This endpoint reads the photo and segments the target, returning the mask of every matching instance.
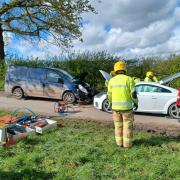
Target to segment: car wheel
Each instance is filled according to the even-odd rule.
[[[65,92],[63,96],[63,101],[65,101],[69,103],[74,103],[76,100],[75,95],[71,92]]]
[[[172,103],[174,104],[170,105],[169,109],[169,113],[170,117],[177,119],[180,119],[180,108],[177,107],[176,103]]]
[[[22,99],[24,95],[24,93],[22,89],[20,88],[15,88],[13,91],[13,96],[17,99]]]
[[[106,98],[103,102],[102,107],[103,111],[108,112],[108,113],[112,112],[111,108],[107,99]]]

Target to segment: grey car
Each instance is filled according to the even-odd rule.
[[[91,101],[93,94],[92,90],[88,84],[82,81],[78,80],[74,78],[67,72],[61,69],[49,68],[38,68],[19,66],[10,66],[7,71],[5,81],[5,91],[6,93],[13,94],[16,98],[20,99],[27,96],[42,97],[46,98],[61,99],[65,101],[67,101],[71,103],[75,102],[76,100],[83,101]]]

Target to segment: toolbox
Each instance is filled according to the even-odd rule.
[[[36,132],[40,134],[44,133],[43,132],[55,127],[57,127],[57,121],[49,119],[41,119],[43,120],[39,119],[38,119],[36,123],[31,124],[30,128],[35,129],[35,133]]]
[[[0,123],[0,142],[1,144],[5,144],[7,139],[7,125],[5,124]]]

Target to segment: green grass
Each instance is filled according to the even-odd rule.
[[[63,127],[54,129],[41,135],[31,135],[31,136],[8,149],[0,148],[0,179],[71,179],[85,180],[104,179],[133,179],[142,180],[153,179],[151,180],[160,179],[164,180],[173,179],[180,179],[180,138],[169,138],[146,133],[140,133],[136,132],[134,136],[134,146],[130,149],[119,148],[115,145],[113,125],[94,122],[90,121],[73,120],[64,120]]]
[[[0,80],[0,90],[3,90],[4,88],[4,81],[2,80]]]

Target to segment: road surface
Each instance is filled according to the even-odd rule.
[[[61,116],[67,118],[85,119],[101,121],[106,122],[112,121],[112,119],[111,114],[103,112],[94,108],[92,105],[88,105],[74,106],[74,111],[75,112],[64,115],[65,114],[58,115],[60,114],[54,112],[54,105],[55,101],[51,100],[44,99],[30,98],[26,99],[18,100],[12,97],[4,95],[3,93],[0,93],[0,109],[3,110],[13,111],[14,110],[21,107],[26,107],[39,114],[46,114],[52,116]],[[145,130],[149,132],[157,132],[164,135],[180,136],[180,121],[175,119],[172,119],[163,115],[159,115],[139,114],[135,114],[135,128],[138,130]]]

